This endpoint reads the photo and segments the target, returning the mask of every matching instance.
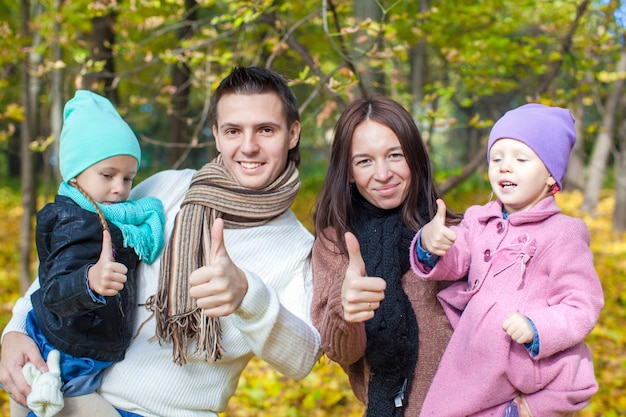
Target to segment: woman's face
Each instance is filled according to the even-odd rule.
[[[394,132],[386,126],[371,120],[366,120],[355,129],[352,139],[351,154],[351,176],[350,181],[354,183],[361,194],[368,202],[381,209],[394,209],[400,206],[406,198],[411,184],[410,169],[405,158],[400,142]]]

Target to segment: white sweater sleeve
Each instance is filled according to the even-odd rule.
[[[310,319],[311,292],[307,289],[302,288],[302,283],[310,282],[310,277],[300,275],[292,278],[290,288],[285,288],[282,301],[275,290],[267,285],[257,276],[247,272],[248,280],[248,291],[239,308],[233,316],[233,322],[256,355],[282,374],[294,379],[301,379],[307,376],[320,356],[321,350],[321,345],[319,333],[313,326]],[[287,303],[295,307],[293,312],[286,307]],[[306,268],[305,275],[310,275],[310,268]]]

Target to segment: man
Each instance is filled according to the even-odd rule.
[[[134,188],[131,199],[151,195],[162,199],[167,215],[166,235],[169,240],[160,262],[141,266],[138,273],[140,300],[149,300],[137,310],[137,334],[123,361],[116,363],[105,373],[99,396],[94,394],[81,403],[78,398],[66,398],[66,408],[57,416],[84,415],[86,409],[91,417],[118,415],[108,402],[125,416],[210,416],[224,410],[248,361],[256,355],[287,376],[300,380],[309,373],[320,354],[319,335],[310,322],[311,276],[308,261],[313,238],[289,209],[299,189],[298,177],[300,121],[295,97],[280,74],[254,67],[236,67],[215,91],[211,105],[214,120],[213,129],[219,156],[200,170],[164,171],[149,178]],[[30,389],[21,375],[21,368],[28,361],[45,370],[45,364],[33,342],[24,333],[24,319],[31,306],[28,294],[15,305],[13,318],[4,330],[0,368],[0,382],[12,398],[12,416],[25,415],[26,396]]]

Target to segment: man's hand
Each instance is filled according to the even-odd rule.
[[[198,269],[191,274],[189,278],[190,287],[189,295],[196,299],[197,306],[203,309],[205,316],[210,317],[226,316],[234,312],[240,305],[248,289],[248,282],[245,273],[232,262],[224,245],[223,236],[223,219],[219,218],[215,220],[211,232],[211,244],[209,260],[209,264]]]
[[[110,233],[104,229],[103,233],[102,248],[99,261],[88,270],[88,283],[91,290],[102,296],[114,296],[123,289],[126,281],[127,267],[121,263],[115,262],[114,258]]]
[[[381,302],[384,298],[384,291],[386,287],[386,283],[383,278],[366,276],[366,268],[361,254],[358,240],[352,233],[348,232],[345,235],[345,240],[348,252],[349,262],[342,286],[342,304],[344,312],[344,319],[348,322],[363,322],[371,319],[374,315],[374,311],[379,308]]]
[[[515,341],[520,344],[531,342],[535,336],[531,325],[528,318],[516,312],[510,314],[505,320],[502,325],[503,330]]]
[[[27,407],[26,396],[31,393],[31,388],[25,379],[23,374],[22,369],[26,363],[30,362],[43,373],[49,371],[46,363],[42,357],[37,346],[31,338],[25,334],[18,332],[9,332],[4,336],[2,347],[0,362],[0,383],[13,400]]]
[[[455,232],[446,226],[446,206],[443,200],[437,198],[437,212],[431,221],[422,228],[421,235],[421,244],[423,248],[432,254],[442,256],[447,252],[456,240],[457,236]]]

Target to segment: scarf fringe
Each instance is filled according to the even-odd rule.
[[[187,363],[187,347],[190,341],[195,341],[196,347],[195,355],[203,356],[205,361],[214,362],[221,359],[224,351],[221,341],[221,324],[219,318],[205,316],[202,309],[197,307],[184,313],[170,315],[167,306],[167,295],[158,303],[162,306],[155,306],[154,296],[150,298],[151,310],[155,311],[156,317],[156,336],[160,342],[173,343],[173,356],[175,364],[182,365]]]

